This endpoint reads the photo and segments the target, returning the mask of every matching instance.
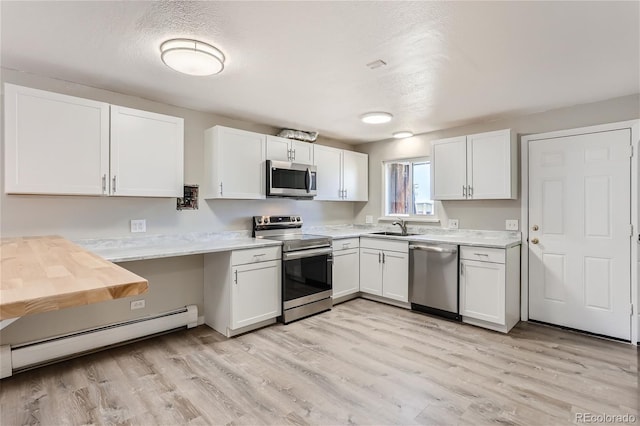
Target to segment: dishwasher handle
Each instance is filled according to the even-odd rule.
[[[457,249],[447,249],[440,247],[434,246],[414,245],[410,245],[408,249],[413,250],[425,251],[429,252],[453,254],[457,253]]]

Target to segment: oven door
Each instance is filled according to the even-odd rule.
[[[316,195],[316,167],[313,166],[280,161],[268,160],[266,170],[267,196],[274,197],[288,197],[311,198]]]
[[[332,296],[332,250],[330,246],[326,248],[312,249],[283,253],[283,308],[288,309]]]

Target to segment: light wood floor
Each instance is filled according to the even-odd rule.
[[[291,324],[273,326],[229,340],[205,326],[175,333],[15,375],[0,382],[0,423],[4,426],[23,424],[134,424],[138,425],[229,424],[307,424],[330,425],[363,424],[504,424],[549,425],[575,422],[575,413],[638,414],[638,353],[636,347],[533,324],[519,324],[508,336],[360,299],[336,306],[332,311]]]

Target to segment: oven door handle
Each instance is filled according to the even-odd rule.
[[[306,250],[294,251],[296,252],[283,253],[282,257],[283,261],[311,257],[321,255],[327,255],[332,253],[332,247],[326,247],[324,248]]]

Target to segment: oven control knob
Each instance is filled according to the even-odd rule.
[[[290,217],[290,222],[295,222],[296,220],[297,219],[293,216]]]
[[[269,224],[270,220],[269,217],[267,217],[263,218],[264,225],[265,224]]]
[[[297,218],[296,216],[296,221],[301,222],[301,218],[299,215]]]

